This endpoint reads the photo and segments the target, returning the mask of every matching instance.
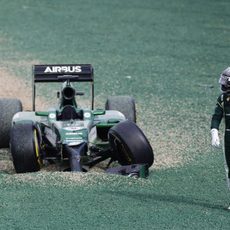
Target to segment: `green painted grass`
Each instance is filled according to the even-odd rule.
[[[221,151],[211,149],[210,144],[209,129],[210,119],[219,91],[217,82],[219,73],[229,65],[229,44],[230,40],[229,11],[230,3],[224,0],[216,1],[198,0],[192,1],[186,0],[164,1],[146,0],[117,0],[113,1],[71,0],[62,1],[0,0],[0,67],[28,82],[29,88],[31,79],[31,65],[37,63],[91,63],[95,69],[96,105],[102,107],[108,95],[132,94],[136,99],[138,111],[138,123],[147,135],[155,151],[156,163],[151,172],[148,180],[138,180],[95,173],[84,175],[65,176],[61,173],[44,172],[28,175],[13,175],[3,171],[0,175],[1,198],[0,203],[0,228],[13,229],[142,229],[229,229],[229,214],[224,208],[230,200],[225,183],[225,176]]]

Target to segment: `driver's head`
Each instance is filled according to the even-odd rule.
[[[221,86],[221,90],[224,92],[230,92],[230,67],[226,68],[221,74],[220,77],[219,82]]]

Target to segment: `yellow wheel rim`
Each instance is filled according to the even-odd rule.
[[[38,138],[37,131],[38,130],[34,129],[34,138],[35,152],[36,157],[39,165],[41,166],[42,164],[40,157],[40,153],[39,149]]]

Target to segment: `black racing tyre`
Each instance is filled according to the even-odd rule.
[[[141,130],[135,123],[128,120],[125,120],[110,128],[108,135],[109,142],[115,155],[115,157],[121,165],[140,164],[148,164],[149,168],[153,164],[154,160],[154,154],[151,146],[149,142],[144,134]]]
[[[122,113],[126,118],[127,119],[131,121],[136,122],[136,109],[135,102],[134,98],[133,98],[129,96],[109,96],[107,100],[105,105],[105,109],[108,110],[116,110]]]
[[[17,99],[13,99],[1,98],[0,101],[0,148],[5,148],[9,147],[10,131],[12,119],[15,113],[22,111],[22,105],[21,101]]]
[[[18,173],[35,172],[40,170],[41,159],[40,158],[40,142],[38,136],[39,136],[38,131],[32,121],[29,121],[25,123],[18,123],[14,124],[11,130],[10,143],[10,148],[12,156],[14,167],[16,172]]]

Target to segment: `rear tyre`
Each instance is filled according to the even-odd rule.
[[[32,121],[30,123],[29,121],[25,123],[18,123],[14,124],[11,130],[10,147],[13,160],[14,167],[17,173],[35,172],[40,170],[40,166],[41,162],[40,157],[40,148],[38,135],[38,131],[35,127]]]
[[[144,134],[138,126],[133,122],[127,120],[121,122],[114,126],[109,130],[108,136],[109,142],[114,152],[116,158],[121,165],[140,164],[148,164],[149,168],[153,164],[154,160],[154,154],[151,146],[149,142]]]
[[[109,96],[107,100],[105,105],[105,109],[108,110],[116,110],[122,113],[126,118],[127,119],[136,123],[136,109],[135,102],[134,98],[133,98],[129,96]]]
[[[9,147],[10,131],[12,119],[15,113],[22,111],[22,104],[20,100],[16,99],[9,99],[3,98],[1,99],[0,100],[0,148],[5,148]]]

